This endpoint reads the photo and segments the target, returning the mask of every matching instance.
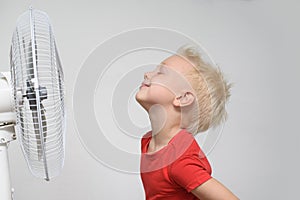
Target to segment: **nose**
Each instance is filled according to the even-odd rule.
[[[145,80],[149,80],[150,76],[150,74],[151,73],[147,72],[144,74],[144,78]]]

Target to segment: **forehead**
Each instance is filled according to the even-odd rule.
[[[186,59],[182,57],[177,55],[173,55],[164,60],[161,64],[165,65],[165,66],[182,74],[184,74],[193,69],[193,66],[191,62]]]

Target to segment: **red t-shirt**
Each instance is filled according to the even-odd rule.
[[[147,153],[148,147],[151,139],[152,133],[151,131],[144,135],[141,141],[141,147],[142,153],[140,166],[141,172],[141,177],[145,192],[146,200],[157,200],[161,199],[168,200],[193,200],[198,199],[190,192],[194,189],[211,178],[211,168],[209,163],[193,136],[184,129],[183,129],[170,140],[167,146],[154,153]]]

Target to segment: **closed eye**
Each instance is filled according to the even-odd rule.
[[[167,71],[166,67],[162,65],[160,65],[159,70],[160,73],[165,74]]]
[[[163,74],[163,70],[161,70],[161,66],[159,64],[155,70],[156,74]]]

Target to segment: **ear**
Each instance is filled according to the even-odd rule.
[[[194,102],[195,98],[195,96],[192,92],[188,91],[185,91],[180,94],[181,95],[176,96],[174,100],[173,101],[173,105],[177,107],[184,107],[190,105]]]

